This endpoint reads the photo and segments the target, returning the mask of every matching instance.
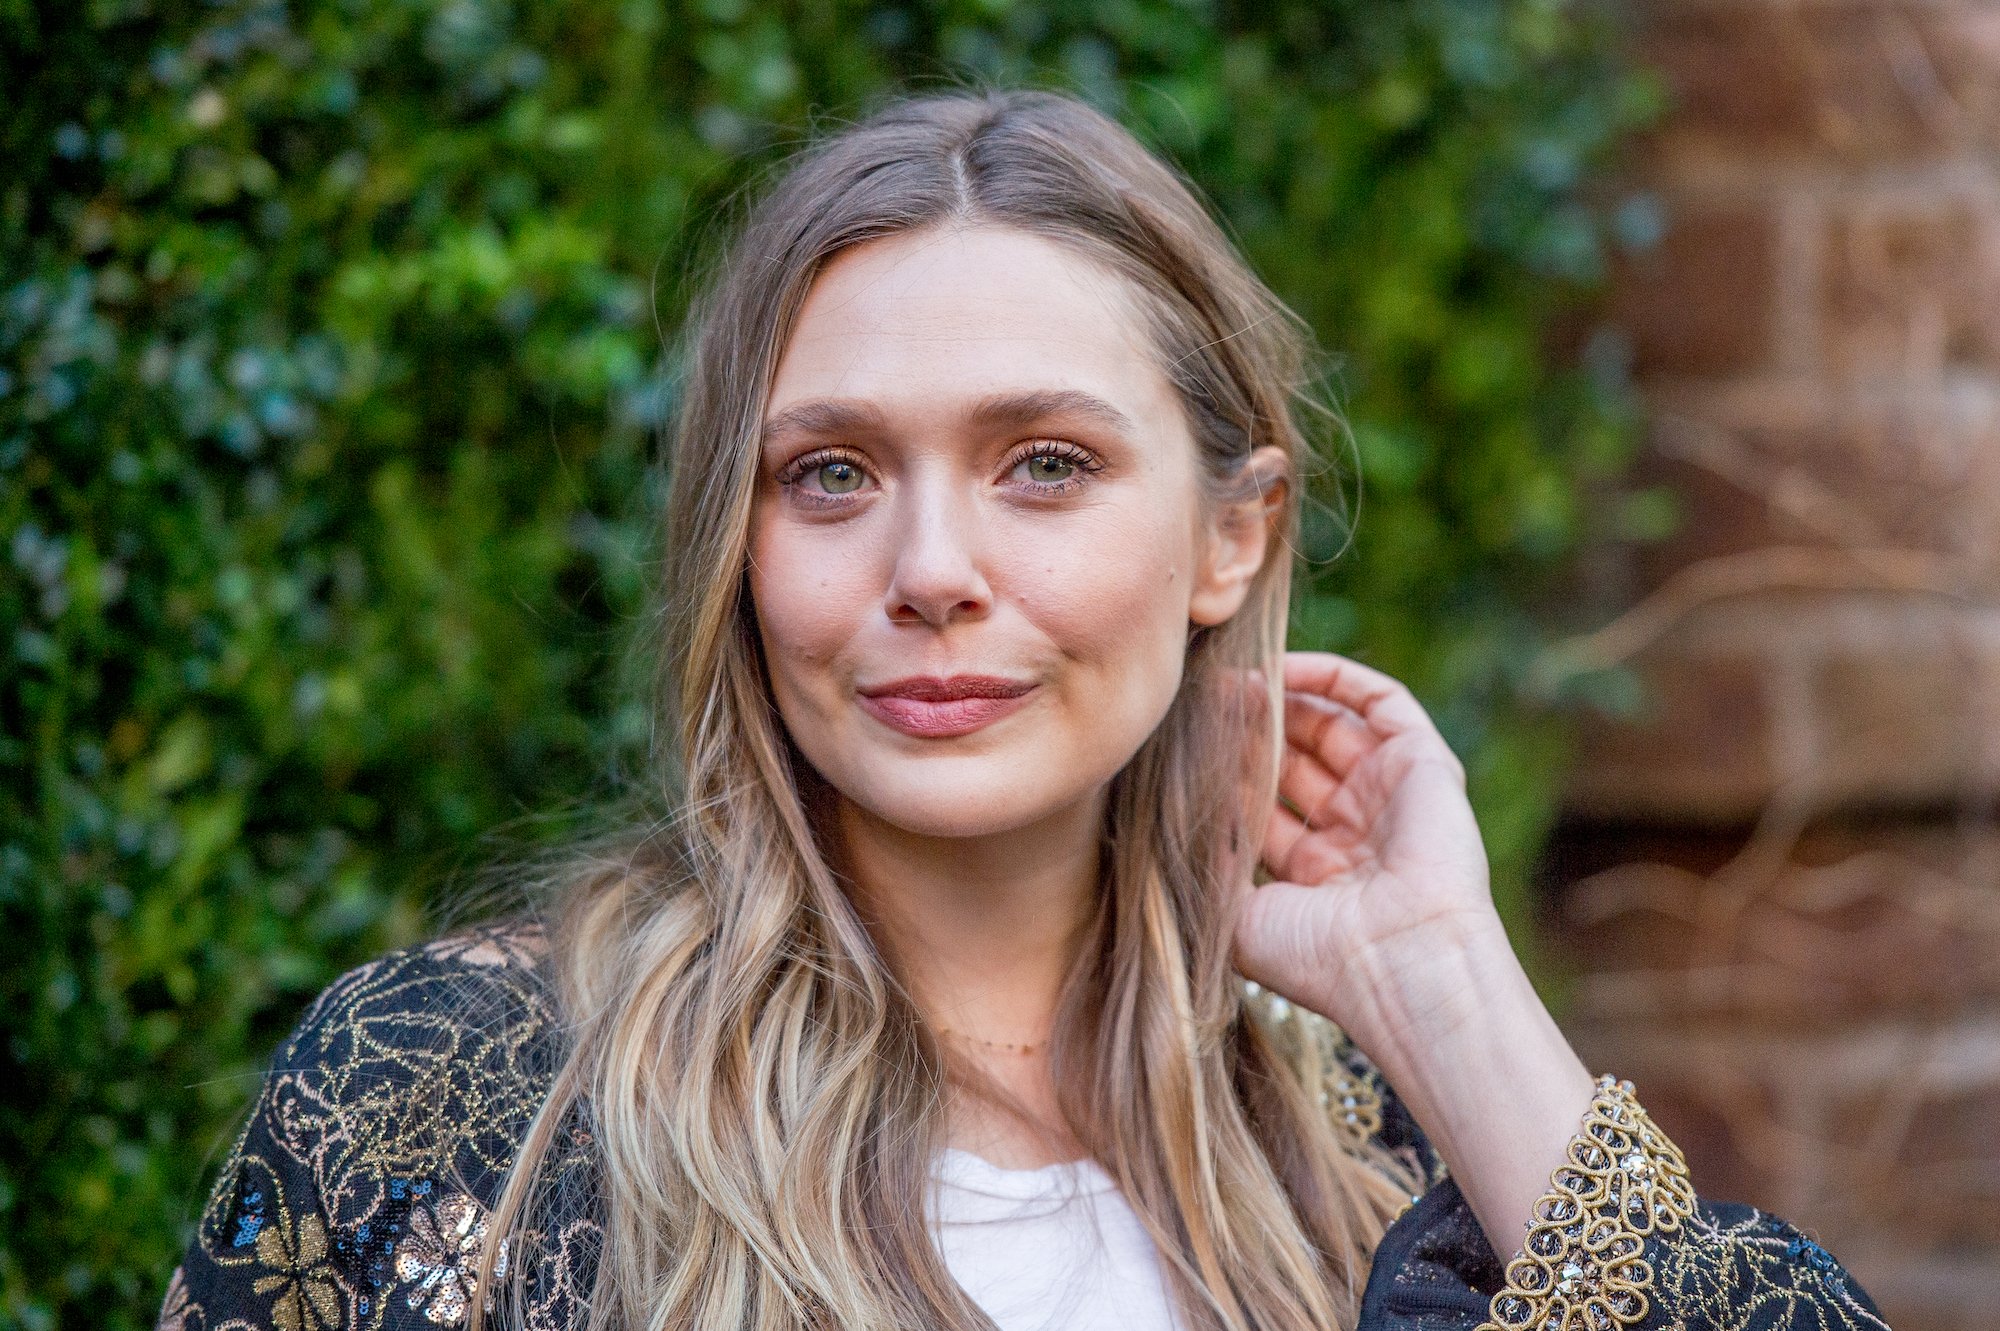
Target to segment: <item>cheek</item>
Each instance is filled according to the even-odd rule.
[[[851,635],[857,598],[866,600],[866,591],[843,584],[842,571],[852,565],[815,556],[808,544],[787,538],[781,529],[752,523],[750,587],[758,629],[779,701],[783,704],[807,690]]]
[[[1142,511],[1127,510],[1106,516],[1079,541],[1065,543],[1027,563],[1032,576],[1017,598],[1027,615],[1073,660],[1083,665],[1163,677],[1156,682],[1170,694],[1186,651],[1190,551],[1186,533],[1178,525]],[[1126,674],[1121,684],[1142,688],[1144,677]]]

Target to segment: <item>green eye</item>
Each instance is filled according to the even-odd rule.
[[[1025,460],[1031,478],[1040,481],[1058,482],[1069,478],[1076,469],[1076,463],[1067,458],[1050,454],[1037,454]]]
[[[824,463],[816,469],[824,492],[838,494],[851,492],[860,485],[862,477],[859,468],[848,462],[836,460]]]

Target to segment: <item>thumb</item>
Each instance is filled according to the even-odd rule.
[[[1234,964],[1243,976],[1286,997],[1314,1006],[1308,995],[1329,981],[1337,959],[1329,955],[1323,923],[1329,888],[1276,880],[1248,889],[1240,900],[1233,937]]]

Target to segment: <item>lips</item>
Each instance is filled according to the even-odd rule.
[[[949,677],[911,677],[862,688],[859,700],[863,709],[885,724],[906,734],[922,738],[945,738],[973,732],[1022,707],[1028,694],[1036,687],[1034,683],[995,676],[962,675]]]

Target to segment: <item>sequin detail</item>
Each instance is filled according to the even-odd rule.
[[[411,1212],[408,1231],[395,1252],[396,1279],[408,1283],[406,1299],[411,1308],[421,1310],[428,1321],[441,1325],[456,1325],[464,1320],[477,1284],[477,1266],[489,1225],[485,1210],[476,1200],[462,1194],[452,1194],[432,1206],[419,1207]],[[508,1258],[507,1245],[503,1240],[495,1254],[494,1279],[505,1279]]]
[[[466,1324],[493,1202],[549,1083],[561,1046],[552,1000],[522,930],[494,925],[392,953],[344,975],[317,999],[283,1046],[222,1172],[159,1316],[160,1331],[410,1331]],[[522,1274],[519,1324],[527,1331],[565,1331],[583,1325],[602,1235],[594,1146],[579,1110],[566,1121],[538,1182],[538,1201],[520,1243],[533,1253],[496,1249],[497,1275]]]
[[[213,1189],[199,1229],[162,1302],[159,1331],[427,1331],[465,1324],[482,1225],[553,1073],[562,1026],[518,932],[494,926],[391,954],[344,976],[321,996],[279,1052],[252,1113]],[[1370,1289],[1387,1284],[1379,1331],[1427,1331],[1475,1323],[1504,1278],[1497,1257],[1405,1104],[1337,1025],[1252,991],[1247,1006],[1288,1065],[1308,1069],[1342,1147],[1427,1196],[1422,1226],[1401,1225],[1377,1252]],[[1826,1252],[1789,1225],[1751,1209],[1706,1201],[1675,1231],[1658,1224],[1644,1242],[1654,1316],[1675,1331],[1745,1331],[1789,1324],[1833,1331],[1886,1331],[1863,1290]],[[603,1242],[600,1152],[582,1110],[559,1128],[540,1194],[492,1292],[508,1295],[519,1280],[519,1324],[527,1331],[576,1331],[588,1324]],[[1594,1264],[1549,1274],[1586,1298],[1641,1274],[1623,1244]],[[1612,1173],[1642,1175],[1630,1148],[1595,1138]]]
[[[1632,1083],[1601,1077],[1580,1129],[1570,1142],[1567,1162],[1552,1173],[1550,1190],[1538,1201],[1524,1249],[1506,1266],[1506,1286],[1493,1297],[1482,1331],[1619,1331],[1639,1324],[1646,1314],[1655,1271],[1644,1256],[1647,1236],[1673,1234],[1695,1212],[1695,1197],[1681,1152],[1651,1121],[1633,1094]]]

